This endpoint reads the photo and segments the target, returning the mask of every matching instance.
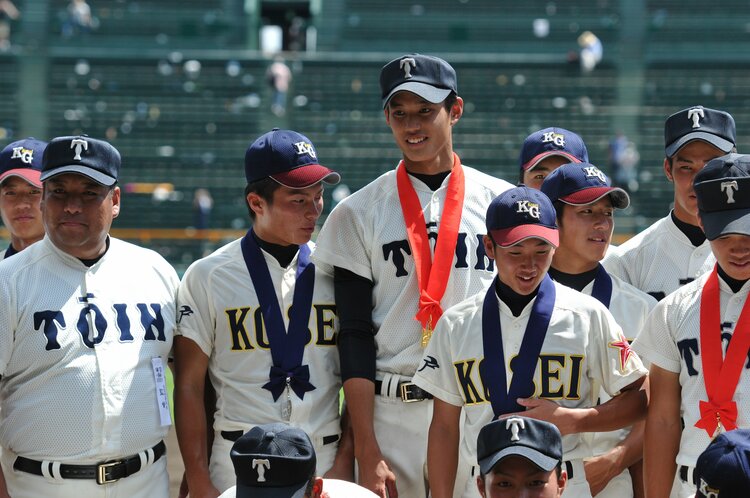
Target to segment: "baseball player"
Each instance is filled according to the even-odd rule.
[[[539,189],[546,176],[560,166],[571,162],[575,163],[588,162],[588,153],[584,142],[578,134],[562,128],[550,127],[531,133],[524,141],[519,158],[520,171],[519,182],[532,188]]]
[[[615,209],[626,209],[629,204],[629,196],[624,190],[612,187],[610,179],[597,167],[589,163],[571,164],[560,167],[545,178],[541,190],[549,197],[556,209],[560,243],[555,251],[549,273],[554,280],[593,297],[606,306],[622,329],[629,342],[633,340],[656,302],[654,298],[616,277],[609,275],[600,263],[607,251],[613,233]],[[586,434],[596,457],[586,461],[586,473],[592,492],[599,497],[623,498],[643,495],[641,459],[642,460],[643,423],[639,422],[628,437],[628,430]],[[610,399],[605,392],[593,390],[594,402]],[[628,468],[635,473],[636,479],[631,480]]]
[[[110,143],[85,136],[56,137],[47,146],[43,158],[41,179],[43,183],[42,209],[46,238],[0,263],[0,432],[2,470],[8,490],[0,490],[0,496],[65,498],[125,496],[139,498],[167,498],[168,490],[164,437],[171,422],[164,374],[175,323],[175,295],[179,281],[175,271],[159,254],[108,236],[112,221],[120,212],[120,188],[116,185],[120,170],[120,154]]]
[[[694,473],[697,490],[695,498],[746,498],[750,487],[750,429],[738,429],[718,435],[698,457]]]
[[[337,320],[332,277],[310,263],[311,237],[323,207],[323,183],[336,184],[341,176],[320,164],[312,141],[295,131],[274,129],[255,140],[245,154],[246,200],[254,226],[244,237],[232,242],[187,268],[178,292],[179,322],[175,346],[175,393],[177,430],[191,496],[216,496],[234,484],[235,476],[229,456],[233,442],[248,430],[259,424],[283,421],[303,429],[313,438],[320,476],[333,466],[340,438],[339,393],[341,387],[336,346]],[[210,455],[206,447],[207,423],[202,414],[206,372],[216,392],[213,445]]]
[[[696,106],[682,110],[670,116],[665,123],[665,157],[663,167],[667,179],[674,184],[674,206],[669,215],[659,220],[608,254],[603,263],[608,272],[661,300],[668,294],[709,270],[715,262],[708,242],[699,225],[695,193],[693,189],[693,178],[706,162],[734,150],[736,140],[735,123],[731,115],[723,111]]]
[[[563,468],[563,456],[562,437],[555,424],[531,418],[518,416],[492,421],[480,429],[477,441],[477,457],[479,472],[476,482],[481,498],[493,498],[531,496],[538,498],[559,498],[563,493],[567,480],[567,474]]]
[[[443,309],[482,289],[491,282],[493,267],[481,244],[484,209],[497,194],[511,187],[508,183],[463,165],[453,150],[452,129],[462,116],[463,100],[457,95],[456,72],[446,61],[432,56],[412,54],[395,59],[382,68],[380,79],[385,118],[404,157],[395,170],[389,171],[335,206],[318,236],[314,261],[335,270],[336,305],[340,314],[341,328],[338,345],[347,406],[351,414],[360,484],[378,494],[414,498],[427,497],[425,470],[427,433],[432,407],[430,396],[411,382],[434,327]]]
[[[737,428],[750,428],[750,374],[747,361],[750,344],[750,327],[748,323],[750,264],[750,155],[729,154],[712,160],[696,175],[694,184],[701,224],[717,262],[712,270],[666,297],[654,309],[632,346],[650,362],[651,398],[646,424],[644,451],[645,484],[647,496],[689,497],[696,492],[693,473],[697,458],[717,434]]]
[[[431,493],[434,498],[450,497],[455,487],[462,489],[465,497],[476,497],[477,491],[472,479],[461,482],[455,479],[460,444],[464,459],[471,462],[477,455],[476,440],[479,429],[496,417],[518,413],[554,423],[562,432],[568,482],[564,497],[591,497],[581,459],[591,456],[589,447],[579,432],[615,430],[631,424],[644,415],[646,409],[645,370],[610,313],[599,301],[553,281],[546,275],[559,240],[554,207],[544,193],[523,185],[502,193],[488,206],[486,222],[485,249],[496,263],[497,277],[489,287],[446,311],[440,320],[414,379],[415,384],[435,397],[434,413],[429,432],[428,461]],[[598,406],[593,398],[601,387],[613,398]]]
[[[44,229],[40,207],[42,188],[40,177],[42,157],[47,143],[30,137],[10,144],[0,151],[0,216],[10,235],[10,244],[0,259],[9,257],[43,238],[44,234]]]

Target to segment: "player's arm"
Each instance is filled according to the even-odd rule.
[[[651,387],[652,393],[645,428],[644,457],[644,475],[646,494],[646,498],[656,498],[669,496],[676,470],[676,457],[678,453],[682,429],[680,416],[681,390],[678,373],[674,373],[652,364],[650,371]]]
[[[395,485],[395,476],[384,459],[375,435],[374,424],[374,409],[376,358],[374,331],[372,320],[372,281],[366,279],[340,267],[334,267],[334,284],[335,298],[340,325],[338,345],[343,386],[351,421],[354,440],[354,452],[359,468],[359,484],[386,498],[386,489],[390,498],[398,497]]]
[[[0,469],[0,498],[10,498],[9,494],[8,493],[6,484],[3,472],[1,468]]]
[[[208,465],[207,421],[204,406],[205,382],[209,358],[194,341],[178,335],[174,340],[175,386],[174,390],[176,430],[181,453],[183,460],[191,498],[204,497],[216,498],[220,494],[211,481]]]
[[[428,434],[428,444],[427,461],[429,472],[429,484],[432,498],[452,498],[457,472],[460,429],[460,421],[461,407],[450,404],[434,397],[433,415]]]
[[[349,481],[354,481],[354,440],[350,417],[346,404],[344,404],[341,416],[341,436],[333,464],[323,477],[329,479],[337,479]]]
[[[606,487],[610,480],[617,476],[625,470],[630,468],[641,461],[643,456],[643,435],[646,421],[640,421],[633,426],[631,431],[626,438],[608,452],[586,460],[584,466],[587,480],[593,496],[595,496]]]

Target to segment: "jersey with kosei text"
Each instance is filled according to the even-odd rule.
[[[153,446],[166,435],[168,427],[160,417],[158,390],[154,362],[166,370],[176,317],[175,300],[178,278],[173,268],[155,252],[112,238],[108,250],[100,260],[90,267],[58,249],[47,237],[18,254],[0,262],[0,398],[0,442],[3,447],[28,458],[81,462],[94,462],[133,454]]]
[[[409,377],[413,375],[424,352],[420,345],[421,325],[414,317],[418,309],[419,293],[417,278],[397,189],[396,172],[392,170],[378,178],[337,205],[327,219],[317,239],[317,246],[313,256],[315,262],[329,267],[338,266],[374,282],[372,318],[376,332],[375,338],[377,347],[376,366],[378,371]],[[509,183],[465,166],[465,195],[453,265],[441,306],[444,310],[486,287],[494,276],[494,262],[485,255],[482,238],[486,231],[485,219],[487,207],[496,196],[511,187]],[[450,175],[444,181],[440,188],[433,192],[424,183],[410,175],[409,178],[421,203],[433,254]]]
[[[612,396],[647,373],[638,356],[631,351],[624,338],[621,329],[607,309],[595,299],[555,282],[556,299],[549,326],[541,349],[534,376],[534,397],[550,399],[567,408],[591,407],[596,404],[593,393],[594,386],[600,386]],[[414,379],[415,383],[446,403],[463,407],[465,414],[461,447],[462,456],[469,461],[476,461],[476,441],[480,429],[494,418],[492,406],[480,374],[480,364],[485,361],[482,334],[482,311],[485,293],[482,292],[449,309],[440,320]],[[505,303],[498,298],[506,371],[511,373],[510,364],[512,359],[518,355],[534,301],[530,302],[518,317],[514,317]],[[566,460],[592,456],[591,450],[579,434],[563,436],[563,448]],[[512,374],[507,376],[508,387],[512,379]]]
[[[282,410],[288,400],[285,392],[275,402],[270,391],[261,387],[269,381],[269,373],[273,360],[258,298],[243,257],[240,238],[191,265],[185,273],[178,292],[179,318],[177,334],[194,341],[209,358],[209,375],[217,396],[214,428],[218,431],[248,430],[258,424],[285,421],[306,431],[313,440],[340,434],[338,410],[340,386],[339,361],[336,345],[338,326],[331,275],[316,267],[312,304],[308,325],[309,335],[301,364],[309,366],[310,382],[316,387],[301,399],[292,391],[290,397],[292,408],[288,420],[283,419]],[[262,251],[270,273],[285,325],[289,322],[288,312],[292,304],[296,280],[297,257],[284,269],[272,255]]]
[[[705,430],[694,426],[700,418],[699,401],[707,401],[702,363],[700,337],[700,305],[702,290],[710,274],[706,274],[667,297],[657,305],[643,327],[633,346],[645,359],[665,370],[678,374],[681,388],[681,401],[680,412],[684,425],[680,441],[680,446],[676,461],[678,465],[694,466],[698,457],[711,441]],[[734,332],[737,321],[750,291],[750,284],[746,283],[736,295],[719,276],[721,330],[724,355]],[[737,403],[738,413],[737,424],[739,428],[750,428],[750,364],[746,363],[740,377],[733,399]]]

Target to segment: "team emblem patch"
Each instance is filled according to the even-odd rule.
[[[632,355],[636,354],[632,349],[628,340],[620,333],[620,340],[608,343],[608,347],[614,348],[619,350],[620,368],[621,372],[625,372],[625,366]]]
[[[267,459],[252,459],[252,468],[256,470],[258,475],[257,482],[266,482],[265,473],[267,469],[270,469],[270,461]]]
[[[408,79],[412,77],[411,73],[411,69],[416,67],[416,63],[415,59],[410,57],[402,58],[399,63],[399,67],[404,71],[404,78]]]
[[[723,192],[727,195],[727,204],[735,203],[734,194],[739,188],[738,182],[735,180],[733,181],[729,181],[721,182],[720,187]]]
[[[552,132],[547,132],[543,134],[542,143],[552,143],[558,147],[565,147],[565,138],[563,134]]]
[[[516,202],[517,206],[516,213],[525,213],[529,214],[533,218],[540,219],[540,208],[539,204],[532,202],[528,200],[521,200]]]
[[[587,178],[594,178],[594,177],[598,178],[601,182],[606,184],[606,177],[604,173],[595,166],[590,166],[592,167],[587,167],[583,168],[585,174]]]
[[[297,142],[293,144],[295,151],[297,155],[302,155],[306,154],[310,156],[314,159],[317,159],[316,153],[311,143],[305,142]]]
[[[33,159],[33,149],[27,149],[23,147],[15,147],[12,154],[11,159],[20,159],[23,163],[27,164],[31,164]]]
[[[88,151],[88,143],[85,139],[72,139],[71,143],[70,148],[74,150],[75,154],[72,160],[80,161],[82,160],[81,155],[82,151]]]
[[[520,430],[525,429],[525,424],[523,418],[514,417],[506,419],[506,429],[510,429],[511,433],[511,441],[520,441],[520,438],[519,434]]]
[[[423,357],[423,365],[419,368],[418,373],[426,368],[434,369],[438,369],[439,367],[438,361],[432,356],[427,355],[424,359]]]
[[[180,323],[183,317],[191,316],[194,312],[190,306],[186,305],[182,305],[179,311],[179,315],[177,319],[177,323]]]
[[[700,120],[705,117],[704,110],[698,107],[699,108],[693,108],[688,110],[688,114],[687,115],[688,119],[692,121],[692,128],[700,128]]]

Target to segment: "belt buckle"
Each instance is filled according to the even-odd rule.
[[[416,384],[404,382],[399,386],[400,390],[400,395],[402,402],[406,403],[410,403],[414,402],[421,401],[420,399],[412,399],[409,397],[410,393],[410,388]]]
[[[107,469],[114,467],[123,463],[123,461],[115,461],[111,462],[107,462],[103,463],[97,465],[96,480],[97,484],[101,485],[115,482],[119,480],[119,478],[115,479],[107,479],[106,472],[107,474]]]

